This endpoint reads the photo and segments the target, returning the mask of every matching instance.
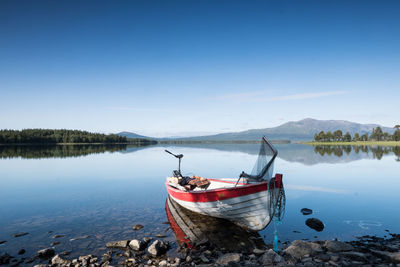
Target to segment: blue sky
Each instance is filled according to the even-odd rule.
[[[67,128],[109,133],[126,130],[153,136],[190,135],[243,130],[276,126],[285,122],[311,117],[318,119],[342,119],[364,123],[377,123],[392,127],[400,122],[400,1],[151,1],[37,1],[1,0],[0,7],[0,128]]]

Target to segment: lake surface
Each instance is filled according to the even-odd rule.
[[[57,240],[56,252],[71,251],[70,258],[90,253],[100,255],[105,249],[105,243],[109,241],[138,238],[161,234],[177,248],[174,232],[169,227],[165,208],[167,196],[164,181],[177,166],[177,160],[164,152],[166,148],[172,152],[185,154],[181,165],[183,174],[215,178],[237,177],[243,171],[251,171],[258,154],[259,144],[206,144],[202,145],[162,145],[143,147],[76,146],[72,147],[0,147],[0,241],[7,240],[0,247],[0,254],[6,251],[15,256],[20,248],[25,248],[27,257],[33,256],[40,247],[48,247]],[[285,214],[280,224],[272,223],[258,234],[269,245],[272,241],[275,228],[281,242],[297,239],[328,239],[351,240],[359,236],[370,234],[385,236],[389,232],[400,233],[400,174],[400,147],[314,147],[306,145],[276,145],[279,152],[275,165],[275,172],[282,173],[286,196]],[[324,221],[325,228],[321,233],[305,226],[305,220],[311,216]],[[300,213],[301,208],[309,208],[314,211],[312,215],[305,216]],[[13,238],[12,234],[28,231],[28,235]],[[143,229],[134,232],[132,225],[143,224]]]

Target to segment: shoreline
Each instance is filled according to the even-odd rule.
[[[0,146],[55,146],[74,145],[135,145],[139,144],[146,145],[153,145],[153,143],[141,142],[130,142],[132,143],[127,142],[125,143],[22,143],[4,144],[0,144]]]
[[[327,146],[332,145],[339,145],[344,146],[348,145],[357,146],[375,146],[373,145],[380,146],[400,146],[400,141],[363,141],[339,142],[318,142],[310,141],[308,142],[298,142],[299,144],[312,145],[314,146],[319,145],[323,145]]]
[[[400,234],[389,233],[390,238],[384,238],[368,235],[360,237],[353,241],[324,240],[314,241],[294,240],[289,244],[281,243],[282,249],[277,253],[272,250],[272,245],[266,245],[264,249],[256,248],[249,252],[228,251],[216,249],[208,240],[204,240],[194,245],[195,249],[181,246],[176,257],[168,257],[167,252],[170,248],[169,243],[158,239],[149,238],[115,241],[106,243],[107,252],[102,255],[83,255],[73,259],[68,259],[67,253],[55,254],[55,250],[51,247],[39,250],[34,258],[26,259],[21,255],[11,255],[7,253],[0,254],[0,265],[13,266],[58,267],[77,267],[81,266],[100,267],[123,266],[172,266],[268,266],[366,266],[395,266],[400,263]]]

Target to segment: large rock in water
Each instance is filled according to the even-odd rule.
[[[155,240],[149,247],[148,249],[148,253],[152,256],[158,256],[164,254],[168,249],[168,245],[164,243],[165,242],[159,240]]]
[[[324,228],[324,224],[318,219],[314,218],[310,218],[306,220],[305,224],[309,227],[319,232],[321,232]]]
[[[283,251],[286,254],[290,255],[295,258],[300,260],[303,256],[307,255],[311,255],[315,252],[319,252],[323,251],[320,245],[316,243],[308,242],[301,240],[296,240],[292,242],[290,246]]]
[[[331,252],[335,252],[350,251],[354,250],[354,247],[351,245],[350,244],[338,241],[332,241],[326,240],[323,246],[324,247],[329,251]]]

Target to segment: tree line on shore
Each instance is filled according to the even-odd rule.
[[[348,145],[315,145],[314,148],[314,152],[320,154],[321,156],[328,155],[334,155],[340,157],[345,154],[349,155],[353,150],[355,154],[363,153],[367,153],[371,152],[374,158],[379,160],[385,155],[392,153],[396,155],[397,157],[396,161],[400,161],[400,146],[392,146],[390,147],[386,146],[382,146],[352,145],[354,146]]]
[[[46,144],[69,143],[127,143],[130,141],[124,136],[120,136],[113,134],[107,134],[93,133],[85,131],[60,129],[61,130],[49,129],[26,129],[22,130],[0,130],[0,144]]]
[[[98,154],[108,152],[125,151],[129,145],[125,144],[100,144],[96,145],[90,144],[66,145],[53,145],[50,144],[46,145],[33,145],[35,146],[27,145],[6,145],[0,146],[0,159],[5,158],[16,158],[18,157],[26,159],[49,158],[58,158],[77,157],[84,156],[92,154]]]
[[[373,129],[371,134],[365,133],[361,135],[359,133],[355,133],[352,137],[348,131],[343,136],[343,133],[340,129],[333,132],[329,131],[326,132],[322,131],[314,135],[314,142],[348,142],[355,141],[353,142],[362,141],[400,141],[400,125],[396,125],[394,128],[396,129],[392,135],[386,132],[383,132],[380,126]]]

